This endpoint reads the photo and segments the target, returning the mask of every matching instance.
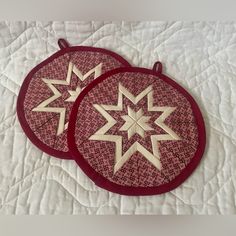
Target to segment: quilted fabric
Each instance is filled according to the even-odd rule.
[[[69,147],[72,155],[78,164],[97,185],[113,192],[128,195],[147,195],[158,194],[172,190],[184,181],[191,173],[201,159],[205,143],[204,121],[196,104],[190,95],[171,79],[151,69],[129,67],[116,69],[101,76],[87,87],[76,100],[70,118],[68,133]]]
[[[235,171],[236,167],[236,133],[235,124],[236,110],[235,106],[236,96],[236,58],[235,53],[236,23],[207,22],[113,22],[0,22],[0,29],[0,164],[0,214],[7,214],[231,214],[236,213],[235,185],[236,181]],[[146,197],[129,197],[111,193],[95,186],[83,173],[77,166],[74,161],[60,160],[50,157],[36,148],[26,137],[20,126],[16,117],[16,102],[20,86],[28,72],[33,67],[56,51],[58,47],[56,42],[58,38],[67,38],[71,44],[104,47],[112,50],[121,55],[131,63],[137,66],[150,68],[156,60],[164,61],[164,72],[173,78],[193,95],[204,115],[208,140],[204,156],[198,168],[189,179],[176,189],[163,195]]]
[[[26,134],[35,145],[48,154],[60,158],[67,159],[71,159],[67,144],[67,129],[70,112],[74,102],[81,91],[98,76],[112,69],[129,65],[124,59],[110,51],[98,48],[90,47],[84,47],[76,46],[74,47],[68,47],[61,50],[51,56],[31,70],[25,79],[20,91],[17,104],[17,111],[19,120]],[[59,42],[64,41],[59,39]]]

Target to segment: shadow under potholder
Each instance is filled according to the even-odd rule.
[[[17,112],[20,123],[24,131],[33,144],[45,152],[56,157],[64,159],[72,159],[68,151],[67,138],[67,130],[69,117],[72,106],[77,97],[84,88],[95,79],[102,74],[112,69],[126,66],[130,66],[127,61],[117,54],[108,50],[100,48],[81,46],[71,46],[63,39],[59,39],[58,43],[60,50],[38,65],[27,75],[21,87],[17,103]]]
[[[162,63],[156,62],[151,70],[143,68],[131,67],[115,69],[102,75],[83,90],[75,102],[71,113],[68,131],[69,148],[74,159],[86,174],[99,186],[113,192],[126,195],[147,195],[160,194],[172,190],[178,186],[194,171],[201,159],[204,151],[206,139],[204,121],[198,106],[190,94],[174,81],[162,73]]]

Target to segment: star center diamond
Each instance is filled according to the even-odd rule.
[[[128,133],[128,139],[129,139],[136,133],[143,137],[145,136],[145,131],[153,130],[153,128],[147,123],[151,117],[149,116],[144,116],[143,114],[143,110],[141,109],[140,108],[137,112],[133,111],[128,105],[128,115],[122,116],[122,118],[125,122],[123,126],[120,129],[120,131],[127,131]]]

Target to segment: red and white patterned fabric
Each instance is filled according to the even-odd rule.
[[[61,158],[70,159],[71,157],[68,151],[67,138],[67,130],[69,117],[72,106],[79,93],[90,83],[97,77],[109,70],[125,66],[129,66],[128,62],[118,55],[110,51],[104,49],[80,46],[70,47],[64,39],[58,41],[61,50],[54,54],[34,68],[27,76],[22,86],[18,97],[17,110],[19,120],[25,132],[32,142],[42,150],[51,155]]]
[[[101,76],[84,89],[75,102],[71,114],[68,131],[68,140],[71,153],[78,164],[89,177],[99,186],[113,192],[128,195],[145,195],[158,194],[172,190],[182,183],[194,170],[202,157],[205,146],[205,133],[204,122],[200,111],[194,99],[180,86],[161,72],[161,63],[156,63],[152,70],[141,68],[123,68],[115,69]]]

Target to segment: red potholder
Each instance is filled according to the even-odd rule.
[[[112,70],[101,76],[90,84],[79,96],[74,104],[71,114],[68,132],[69,149],[77,163],[90,178],[99,186],[113,192],[128,195],[147,195],[164,193],[175,188],[183,182],[194,170],[202,157],[205,146],[205,133],[204,122],[200,111],[194,99],[180,86],[161,72],[162,68],[161,63],[157,61],[152,70],[141,68],[121,68]]]
[[[124,66],[129,66],[128,62],[120,56],[113,52],[104,49],[91,47],[79,46],[70,47],[65,40],[61,39],[58,42],[61,50],[57,52],[35,67],[27,76],[23,83],[18,97],[17,110],[19,120],[23,129],[31,141],[43,151],[51,155],[61,158],[70,159],[70,155],[68,151],[67,138],[67,130],[70,111],[75,100],[84,87],[85,87],[98,76],[112,69]]]

